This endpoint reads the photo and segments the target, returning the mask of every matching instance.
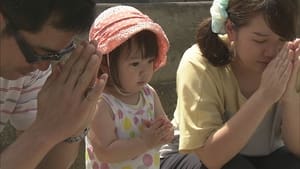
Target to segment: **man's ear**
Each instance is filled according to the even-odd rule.
[[[229,39],[231,41],[235,41],[237,37],[237,30],[236,30],[233,22],[229,19],[228,19],[225,24],[225,28]]]
[[[2,13],[0,11],[0,32],[3,32],[5,28],[6,24],[5,19]]]
[[[4,19],[2,13],[0,11],[0,31],[1,33],[4,28]]]

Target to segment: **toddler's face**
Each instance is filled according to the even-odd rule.
[[[150,81],[153,75],[154,69],[153,65],[154,61],[154,57],[144,57],[144,50],[139,47],[136,42],[132,42],[130,48],[123,48],[123,50],[121,50],[120,56],[118,62],[118,71],[119,81],[122,89],[123,89],[128,92],[132,93],[139,92],[143,87],[146,84]]]

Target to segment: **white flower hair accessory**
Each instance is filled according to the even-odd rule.
[[[228,16],[227,12],[226,10],[228,6],[228,1],[230,0],[214,0],[212,5],[210,9],[210,13],[212,18],[212,25],[211,27],[213,32],[216,33],[221,34],[225,34],[225,23]]]

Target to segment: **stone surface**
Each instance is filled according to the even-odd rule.
[[[152,83],[165,82],[174,81],[177,67],[183,52],[195,42],[195,32],[197,25],[203,18],[208,16],[208,10],[210,6],[211,2],[206,2],[202,2],[170,3],[139,3],[129,4],[141,10],[144,13],[148,15],[156,22],[160,24],[165,31],[170,42],[170,49],[168,53],[168,58],[166,66],[156,72],[153,78]],[[117,5],[117,3],[113,4],[98,4],[98,12],[100,12],[107,8],[111,6]]]

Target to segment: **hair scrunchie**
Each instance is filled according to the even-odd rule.
[[[210,9],[210,12],[212,20],[212,25],[211,27],[213,32],[219,34],[225,34],[225,23],[227,19],[228,15],[226,10],[228,6],[228,1],[230,0],[214,0],[212,5]]]

